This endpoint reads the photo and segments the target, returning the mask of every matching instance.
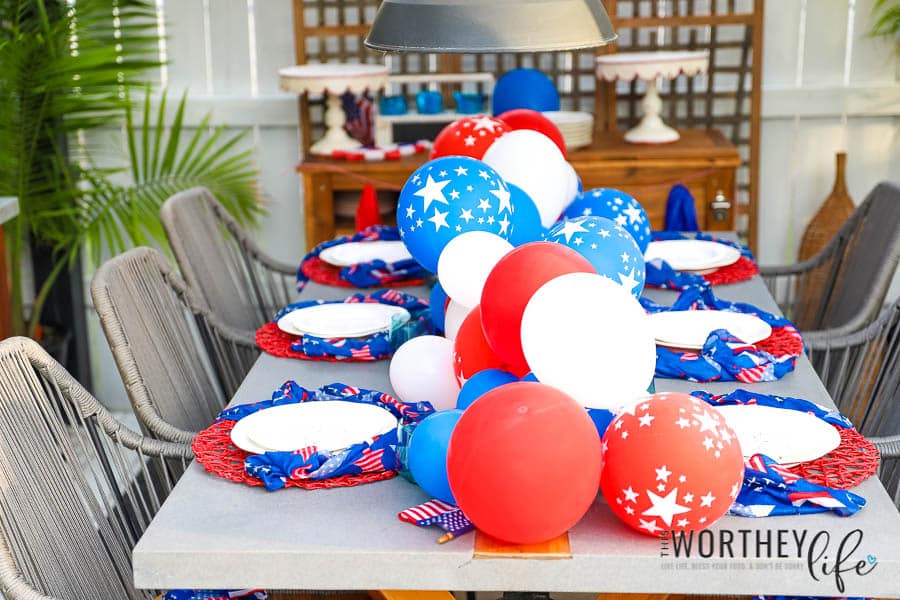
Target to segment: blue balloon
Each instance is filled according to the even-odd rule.
[[[463,411],[459,410],[447,410],[431,414],[419,423],[413,431],[408,448],[408,459],[410,471],[417,484],[433,497],[456,505],[447,477],[447,453],[450,437]]]
[[[539,382],[539,381],[533,372],[529,372],[523,377],[522,377],[521,381]]]
[[[485,231],[509,240],[514,210],[507,185],[494,169],[482,161],[462,156],[446,156],[427,162],[413,173],[402,188],[398,202],[397,221],[401,238],[412,256],[429,271],[436,273],[439,255],[449,241],[462,233],[473,231]]]
[[[559,94],[552,80],[542,72],[534,69],[521,68],[509,71],[502,75],[495,85],[492,98],[493,115],[499,115],[510,110],[522,108],[538,111],[560,111],[560,101]]]
[[[560,243],[573,249],[586,258],[600,275],[608,278],[621,285],[635,297],[639,297],[645,283],[645,265],[643,255],[633,237],[624,229],[609,219],[593,216],[583,216],[557,222],[548,233],[548,241]]]
[[[503,385],[519,381],[518,377],[505,371],[498,369],[487,369],[478,372],[466,381],[462,387],[458,396],[456,407],[461,410],[468,408],[472,403],[487,392]]]
[[[446,293],[438,281],[436,282],[430,293],[429,300],[429,304],[432,323],[438,332],[443,332],[445,327],[445,310],[448,297]]]
[[[651,230],[649,217],[645,209],[630,195],[621,191],[610,188],[598,188],[586,192],[566,209],[563,214],[563,218],[572,218],[580,216],[596,216],[603,217],[613,220],[631,234],[643,254],[651,240]]]
[[[519,187],[508,183],[507,185],[511,194],[511,202],[514,210],[509,240],[512,245],[517,247],[528,242],[539,241],[544,233],[544,228],[542,227],[540,214],[531,197]]]

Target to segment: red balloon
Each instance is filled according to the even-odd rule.
[[[596,498],[600,478],[602,454],[600,437],[583,407],[563,392],[540,383],[520,382],[501,386],[486,393],[464,411],[451,436],[447,459],[448,478],[455,499],[466,516],[483,532],[505,541],[522,544],[546,541],[564,533],[579,521]]]
[[[488,343],[498,357],[509,365],[516,372],[529,372],[529,368],[525,359],[521,345],[520,326],[525,307],[537,289],[552,279],[561,275],[578,272],[596,273],[590,262],[577,252],[561,244],[546,242],[531,242],[518,247],[503,257],[489,274],[482,292],[481,305],[483,330]]]
[[[565,145],[564,139],[558,127],[550,120],[541,113],[537,111],[521,108],[523,109],[514,109],[500,114],[496,118],[507,124],[512,130],[529,129],[539,132],[547,136],[558,146],[564,157],[567,157],[567,151]]]
[[[601,480],[603,494],[616,515],[627,524],[642,533],[657,536],[663,531],[699,530],[708,527],[728,511],[741,488],[744,470],[741,448],[734,432],[716,410],[704,401],[682,393],[658,393],[637,404],[632,411],[621,414],[612,421],[604,435],[604,468]]]
[[[430,158],[433,159],[444,156],[457,155],[481,159],[489,147],[495,140],[511,130],[507,124],[497,119],[483,115],[475,117],[465,117],[457,120],[447,126],[439,133],[434,142]]]
[[[458,382],[462,385],[475,374],[486,369],[500,369],[511,373],[510,367],[497,357],[488,344],[483,332],[480,306],[476,306],[466,317],[459,329],[454,342],[454,370]],[[525,375],[527,372],[513,372],[516,376],[521,377]]]

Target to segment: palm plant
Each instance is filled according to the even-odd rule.
[[[872,10],[875,17],[875,23],[871,31],[871,35],[897,36],[900,32],[900,3],[896,0],[876,0]]]
[[[104,245],[115,253],[130,245],[162,240],[157,209],[169,194],[193,185],[209,185],[242,221],[252,220],[258,209],[255,174],[249,153],[234,151],[240,135],[226,139],[222,128],[209,133],[205,122],[183,147],[183,98],[170,128],[165,122],[165,94],[154,125],[148,99],[140,132],[133,131],[131,90],[144,85],[141,80],[148,70],[159,65],[156,55],[159,41],[155,6],[149,0],[5,0],[0,3],[0,195],[18,196],[21,214],[7,229],[10,250],[13,323],[16,332],[34,335],[48,294],[61,272],[74,261],[85,246],[96,259]],[[88,130],[124,124],[129,162],[116,169],[98,169],[89,153],[71,161],[67,142]],[[40,284],[27,322],[22,303],[22,277],[18,265],[25,245],[47,245],[54,249],[53,270]],[[132,184],[117,183],[123,174],[131,174]]]

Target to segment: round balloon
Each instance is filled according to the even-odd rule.
[[[482,115],[475,117],[466,117],[459,119],[448,125],[435,138],[431,154],[432,159],[444,156],[458,155],[480,159],[495,140],[512,130],[508,124],[498,119]]]
[[[527,129],[537,131],[544,134],[555,143],[564,157],[568,156],[563,137],[557,125],[540,112],[530,109],[522,108],[507,111],[495,117],[507,124],[512,130]]]
[[[595,273],[589,261],[570,248],[549,242],[531,242],[515,249],[502,258],[493,269],[486,280],[481,299],[482,320],[485,336],[493,351],[516,372],[527,372],[529,368],[522,350],[520,327],[523,313],[528,302],[536,291],[548,281],[563,274],[576,272]]]
[[[490,347],[484,337],[482,326],[482,317],[480,307],[476,306],[465,318],[454,340],[454,371],[456,378],[460,385],[464,385],[468,379],[480,371],[487,369],[509,369]]]
[[[484,283],[489,273],[496,263],[514,247],[509,242],[496,234],[482,231],[472,231],[461,234],[450,241],[442,251],[438,261],[438,278],[449,296],[466,306],[479,304]]]
[[[742,452],[734,432],[715,409],[701,400],[679,393],[660,393],[649,397],[615,418],[607,429],[604,438],[604,467],[601,480],[603,493],[610,507],[621,520],[641,533],[657,536],[662,532],[696,530],[708,527],[725,514],[732,505],[742,486],[744,471]]]
[[[445,410],[430,414],[418,424],[413,431],[407,451],[409,469],[417,484],[433,497],[448,503],[456,504],[447,477],[447,453],[449,441],[454,428],[462,414],[462,410]]]
[[[542,542],[561,535],[578,522],[591,506],[597,494],[601,467],[601,441],[591,420],[580,405],[561,391],[539,383],[519,382],[502,386],[486,393],[464,411],[451,437],[447,460],[448,477],[453,494],[460,508],[478,529],[501,540],[521,544]]]
[[[599,188],[585,192],[566,208],[563,214],[564,218],[572,218],[580,216],[596,216],[603,217],[613,220],[631,234],[643,254],[651,240],[651,229],[649,217],[644,208],[631,196],[619,190],[608,188]]]
[[[516,130],[505,135],[494,142],[483,157],[484,162],[493,167],[507,182],[519,186],[532,200],[540,213],[542,226],[548,227],[557,220],[569,199],[566,182],[569,176],[569,165],[554,143],[542,133],[530,130]]]
[[[577,200],[580,192],[578,188],[580,182],[579,177],[573,166],[570,163],[566,162],[566,176],[565,183],[566,191],[565,198],[566,198],[563,210]]]
[[[443,337],[427,335],[413,338],[401,345],[392,357],[389,368],[389,378],[396,397],[408,403],[427,401],[437,410],[453,409],[460,389],[454,374],[453,361],[453,342]]]
[[[451,341],[455,339],[462,324],[467,315],[471,312],[472,308],[466,306],[452,299],[451,298],[447,305],[445,320],[445,337]]]
[[[509,240],[513,246],[519,246],[526,243],[540,240],[546,231],[541,222],[541,216],[531,198],[517,185],[507,183],[511,196],[510,201],[514,208],[513,220]]]
[[[500,369],[493,368],[480,371],[476,373],[464,383],[460,391],[457,401],[457,409],[463,410],[469,407],[473,402],[486,393],[491,390],[506,384],[518,382],[520,379],[513,374]]]
[[[445,327],[445,320],[446,310],[449,299],[446,293],[438,281],[432,289],[429,298],[429,305],[432,322],[437,332],[443,332]]]
[[[505,239],[509,237],[509,220],[512,213],[509,188],[497,172],[485,163],[469,157],[451,156],[436,159],[426,163],[415,171],[402,188],[398,202],[397,221],[401,238],[412,256],[429,271],[436,272],[439,256],[449,241],[458,235],[470,231],[484,231],[494,233]]]
[[[643,255],[633,237],[611,220],[602,217],[586,216],[560,221],[549,230],[547,239],[571,248],[589,260],[597,273],[618,283],[635,297],[639,297],[643,289],[645,281],[645,264]]]
[[[587,408],[614,408],[622,406],[644,395],[654,376],[656,360],[656,344],[650,321],[640,303],[620,285],[595,273],[574,273],[559,276],[540,287],[527,303],[521,318],[521,344],[527,363],[540,381],[566,392]]]
[[[493,113],[497,115],[516,108],[526,108],[538,111],[556,111],[560,109],[560,100],[558,92],[552,80],[545,74],[539,70],[527,68],[519,68],[504,73],[497,82],[494,88],[492,98],[492,105]]]

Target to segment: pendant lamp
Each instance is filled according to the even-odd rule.
[[[389,52],[454,53],[484,53],[558,51],[593,47],[608,44],[617,38],[607,13],[599,0],[383,0],[364,44],[369,48]]]

